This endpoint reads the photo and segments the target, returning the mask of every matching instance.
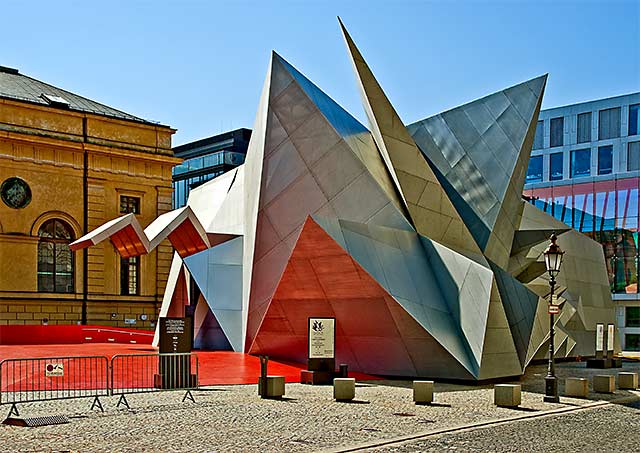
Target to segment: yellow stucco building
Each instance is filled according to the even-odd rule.
[[[68,243],[107,221],[128,212],[135,212],[144,227],[159,215],[171,209],[171,168],[180,161],[171,151],[171,139],[174,129],[147,121],[23,75],[13,68],[0,67],[0,324],[67,324],[80,322],[103,325],[152,328],[157,317],[172,256],[171,246],[166,242],[151,253],[137,258],[121,259],[110,242],[78,253],[70,251]]]

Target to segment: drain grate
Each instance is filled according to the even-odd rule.
[[[37,427],[42,426],[62,424],[69,423],[68,417],[60,415],[53,416],[34,417],[18,418],[8,418],[4,420],[3,424],[16,426],[29,427]]]

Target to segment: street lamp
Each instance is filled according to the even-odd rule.
[[[545,378],[545,392],[544,401],[549,402],[558,403],[559,401],[557,382],[555,375],[554,362],[554,315],[559,312],[558,306],[553,304],[554,291],[556,282],[555,278],[559,272],[564,253],[556,243],[557,237],[554,232],[550,238],[551,243],[544,252],[544,256],[546,269],[550,277],[550,299],[549,303],[550,329],[549,357],[547,375]]]

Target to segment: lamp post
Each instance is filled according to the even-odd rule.
[[[545,378],[545,392],[544,401],[549,402],[558,403],[559,401],[557,382],[555,375],[554,362],[554,314],[559,313],[559,308],[553,304],[553,300],[556,280],[555,279],[560,269],[564,253],[556,243],[557,237],[554,232],[550,238],[551,242],[548,247],[544,252],[544,256],[546,269],[550,277],[550,299],[549,303],[550,329],[549,355],[547,375]]]

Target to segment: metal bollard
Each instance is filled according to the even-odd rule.
[[[339,369],[339,377],[342,378],[348,378],[348,365],[346,364],[340,364]]]
[[[258,395],[261,396],[266,392],[267,382],[267,376],[268,356],[259,355],[260,360],[261,374],[259,380],[258,391]]]

